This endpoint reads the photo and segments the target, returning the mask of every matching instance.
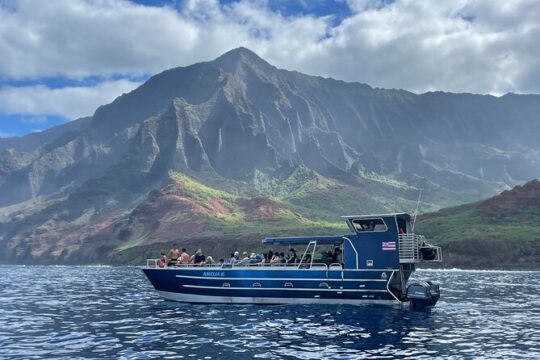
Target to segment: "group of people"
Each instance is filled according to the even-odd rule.
[[[248,257],[248,253],[244,251],[241,258],[239,251],[232,253],[226,264],[235,265],[260,264],[293,264],[297,263],[298,259],[296,252],[294,248],[290,248],[287,255],[283,252],[274,252],[271,250],[267,252],[262,254],[252,253]]]
[[[283,252],[275,252],[271,250],[263,254],[253,253],[249,255],[245,250],[242,255],[237,251],[233,252],[227,261],[221,259],[217,262],[210,256],[204,256],[202,249],[198,249],[193,255],[190,255],[185,248],[180,251],[176,243],[172,247],[167,254],[162,252],[160,257],[156,261],[156,265],[162,268],[167,266],[190,265],[198,266],[211,265],[238,265],[261,264],[296,264],[300,261],[294,248],[289,248],[287,255]],[[316,259],[316,262],[326,263],[328,266],[332,263],[343,263],[343,258],[342,251],[339,247],[335,247],[334,252],[330,251],[323,253],[321,259]],[[311,263],[311,255],[307,254],[302,261],[304,263]]]
[[[179,265],[188,265],[190,264],[198,266],[203,266],[206,264],[213,264],[215,263],[212,257],[203,255],[202,249],[198,249],[193,255],[190,255],[184,247],[180,252],[177,244],[173,244],[173,247],[169,251],[167,255],[162,251],[160,258],[157,259],[156,263],[158,267],[174,266]]]

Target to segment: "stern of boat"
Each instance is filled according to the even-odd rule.
[[[442,262],[442,251],[441,247],[429,244],[424,236],[416,234],[408,233],[398,235],[399,256],[400,268],[400,281],[395,283],[393,288],[396,292],[402,301],[408,301],[411,308],[415,310],[433,306],[436,304],[440,297],[440,286],[430,281],[420,281],[408,283],[409,276],[416,270],[416,264],[434,263],[438,263]]]

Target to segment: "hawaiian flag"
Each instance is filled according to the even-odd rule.
[[[396,242],[382,242],[382,250],[385,251],[395,251],[396,249]]]

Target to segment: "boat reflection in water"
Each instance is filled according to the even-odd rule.
[[[274,245],[305,246],[305,250],[297,264],[277,264],[219,265],[197,266],[193,265],[158,268],[154,259],[148,260],[143,272],[160,295],[167,300],[194,303],[277,304],[357,304],[371,303],[397,305],[408,303],[415,309],[435,305],[440,295],[438,285],[427,282],[407,283],[417,263],[442,261],[441,247],[429,245],[423,236],[414,234],[410,215],[403,213],[395,214],[344,216],[351,233],[341,236],[287,237],[263,239],[263,244]],[[339,249],[342,258],[340,263],[323,263],[315,258],[329,247]]]

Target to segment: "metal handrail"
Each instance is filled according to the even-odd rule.
[[[425,237],[421,235],[413,234],[410,233],[406,234],[398,234],[399,248],[399,255],[400,263],[414,263],[423,262],[430,261],[428,262],[442,261],[442,252],[440,247],[428,244]],[[421,251],[422,248],[428,248],[426,247],[433,248],[436,252],[436,258],[431,260],[427,260],[423,259]]]
[[[328,269],[328,265],[324,263],[270,263],[258,262],[260,263],[236,264],[230,264],[226,263],[220,264],[206,264],[202,265],[190,264],[178,264],[171,266],[165,266],[164,268],[230,268],[256,267],[271,268],[271,267],[278,268],[299,268],[304,269],[317,268]],[[146,259],[146,267],[151,268],[158,268],[157,263],[158,259]]]

